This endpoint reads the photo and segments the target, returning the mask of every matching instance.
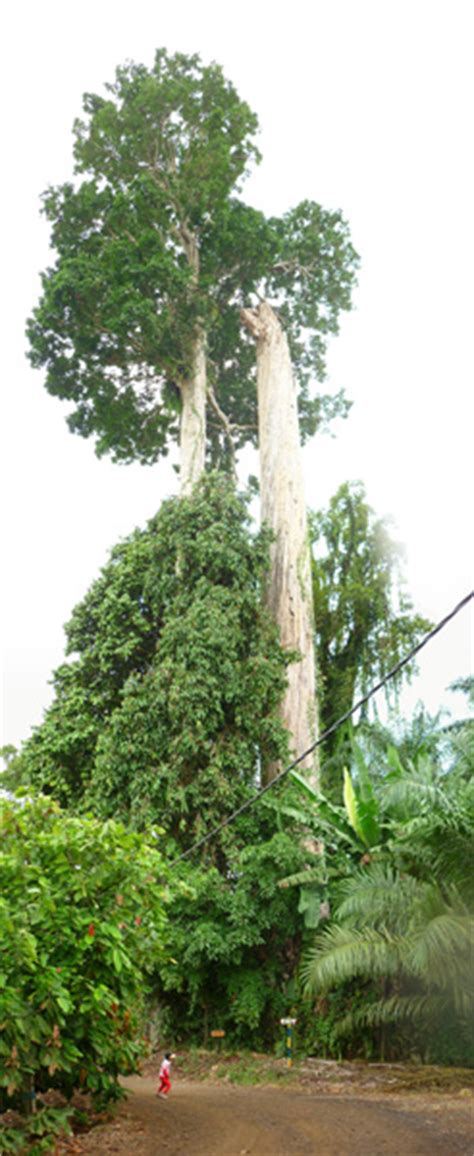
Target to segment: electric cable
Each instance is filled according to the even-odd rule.
[[[349,710],[328,727],[317,740],[297,757],[271,780],[212,830],[198,840],[171,863],[171,867],[186,859],[202,846],[213,839],[219,833],[234,822],[239,816],[251,808],[267,793],[276,786],[296,767],[302,762],[319,746],[364,705],[427,645],[474,597],[473,589],[417,644],[392,668]]]

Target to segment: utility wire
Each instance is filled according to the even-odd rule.
[[[171,868],[189,856],[231,824],[242,814],[249,809],[270,790],[280,783],[290,772],[302,762],[320,745],[365,704],[390,680],[422,650],[474,597],[474,589],[458,603],[451,612],[447,615],[403,658],[349,710],[328,727],[316,741],[286,767],[267,784],[246,801],[210,832],[198,840],[189,848],[171,863]]]

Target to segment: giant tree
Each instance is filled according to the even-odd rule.
[[[349,309],[356,262],[346,226],[339,213],[329,213],[313,202],[304,202],[279,221],[271,222],[279,241],[279,254],[262,287],[266,297],[256,308],[242,310],[242,321],[256,340],[258,417],[262,518],[273,529],[272,562],[267,597],[284,645],[300,654],[300,660],[289,668],[286,692],[279,711],[292,739],[292,754],[299,755],[313,746],[318,734],[316,673],[312,640],[314,628],[310,572],[311,568],[301,453],[301,433],[314,432],[321,415],[321,398],[308,399],[308,381],[312,375],[321,378],[324,374],[325,337],[329,333],[337,333],[339,310]],[[308,776],[317,779],[318,763],[313,753],[302,764]],[[268,297],[278,301],[280,316],[270,307]],[[271,777],[277,768],[269,766],[267,774]],[[336,399],[336,409],[343,399]]]
[[[204,66],[198,58],[157,52],[152,70],[133,63],[117,70],[115,82],[106,86],[106,96],[85,94],[83,118],[74,125],[75,180],[45,192],[42,208],[50,224],[55,261],[42,276],[42,296],[28,324],[31,362],[45,369],[48,392],[73,404],[67,423],[78,435],[95,437],[97,454],[111,453],[116,461],[156,462],[177,436],[181,410],[182,489],[190,488],[204,466],[206,404],[211,421],[207,448],[214,464],[226,462],[234,449],[258,441],[254,351],[240,325],[239,306],[254,305],[263,295],[279,305],[299,383],[299,404],[303,436],[311,436],[322,421],[347,410],[342,396],[309,398],[310,376],[323,377],[326,334],[336,332],[339,310],[349,308],[356,260],[341,213],[327,212],[307,201],[280,218],[268,218],[235,196],[251,161],[260,159],[253,140],[258,120],[216,65]]]
[[[296,690],[290,686],[281,712],[298,753],[316,738],[310,587],[301,465],[298,461],[300,438],[310,436],[324,420],[348,410],[342,395],[310,397],[310,380],[323,377],[326,336],[337,332],[339,311],[349,308],[357,261],[343,216],[306,200],[280,218],[269,219],[237,198],[238,185],[250,160],[258,156],[253,140],[257,120],[216,66],[204,67],[198,57],[170,56],[160,50],[151,71],[133,64],[119,70],[106,98],[89,95],[84,98],[85,117],[75,125],[76,182],[47,192],[44,203],[58,260],[43,276],[43,296],[29,324],[32,364],[45,367],[47,390],[74,403],[68,425],[83,436],[96,435],[98,453],[111,452],[116,459],[151,462],[166,452],[180,425],[182,493],[189,493],[205,466],[207,414],[210,418],[206,449],[212,462],[227,466],[241,446],[260,440],[262,507],[275,535],[268,599],[285,645],[302,654]],[[259,317],[256,368],[255,349],[241,318]],[[286,427],[293,434],[278,451],[277,443]],[[286,349],[284,374],[274,351]],[[271,331],[278,341],[264,339]]]
[[[118,70],[104,97],[88,94],[84,98],[84,118],[74,124],[76,181],[46,192],[43,207],[51,225],[56,262],[43,276],[43,296],[29,324],[32,364],[46,366],[48,391],[75,404],[68,420],[71,429],[85,436],[96,434],[98,454],[111,452],[116,460],[150,462],[167,451],[170,438],[177,434],[179,404],[181,409],[181,484],[186,493],[204,469],[206,389],[206,335],[212,313],[210,287],[219,277],[207,233],[218,225],[221,211],[256,151],[253,141],[257,119],[216,65],[204,67],[197,56],[169,55],[160,49],[151,70],[132,64]],[[201,248],[206,248],[206,266],[202,269]]]

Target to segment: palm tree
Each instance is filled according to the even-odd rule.
[[[370,1025],[412,1020],[422,1026],[427,1040],[442,1022],[451,1022],[451,1030],[468,1033],[472,1018],[472,966],[474,942],[474,886],[471,873],[474,856],[474,782],[466,781],[465,748],[462,767],[453,767],[448,773],[422,753],[406,769],[392,748],[386,775],[378,780],[378,800],[384,819],[385,839],[352,873],[338,884],[335,921],[320,932],[304,960],[302,976],[306,994],[319,995],[356,977],[375,981],[380,992],[374,1002],[346,1015],[339,1026],[342,1032],[363,1023]]]

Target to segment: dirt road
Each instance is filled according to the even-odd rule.
[[[354,1097],[323,1095],[287,1088],[217,1086],[176,1081],[168,1102],[155,1097],[156,1079],[135,1077],[125,1081],[130,1095],[115,1121],[80,1138],[82,1151],[100,1156],[110,1153],[132,1156],[459,1156],[474,1156],[474,1128],[469,1138],[469,1111],[465,1106],[407,1101],[400,1097],[397,1101],[359,1099]]]

